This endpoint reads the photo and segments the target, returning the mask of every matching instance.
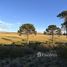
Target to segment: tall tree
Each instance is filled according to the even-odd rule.
[[[29,23],[21,25],[18,31],[18,32],[21,37],[22,34],[26,34],[27,36],[27,44],[29,44],[29,34],[36,34],[35,27],[32,25],[34,24],[30,24]]]
[[[64,18],[64,24],[63,22],[62,27],[65,27],[66,33],[66,38],[67,36],[67,10],[65,11],[63,11],[57,15],[57,17]]]
[[[54,34],[57,28],[56,25],[49,25],[47,29],[46,30],[48,33],[52,35],[52,43],[54,39]]]

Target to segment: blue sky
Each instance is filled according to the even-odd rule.
[[[48,26],[48,25],[55,24],[60,27],[62,22],[64,21],[62,20],[61,19],[56,17],[58,13],[59,13],[64,10],[67,10],[67,0],[0,0],[0,31],[12,32],[16,32],[21,24],[28,23],[34,24],[34,26],[35,26],[37,31],[39,32],[43,32]]]

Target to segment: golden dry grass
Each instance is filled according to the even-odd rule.
[[[19,36],[17,33],[0,33],[0,44],[11,44],[11,43],[20,41],[25,40],[26,42],[26,37],[27,39],[26,35]],[[35,35],[31,34],[33,35],[29,35],[29,41],[36,41],[45,42],[50,40],[51,39],[51,35],[47,35],[39,34]],[[54,37],[54,41],[57,42],[67,42],[67,40],[66,36],[60,35],[62,36],[55,35]]]

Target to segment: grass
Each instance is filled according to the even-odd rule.
[[[26,42],[26,37],[27,39],[26,35],[19,36],[17,33],[0,33],[0,44],[9,44],[19,42],[23,41],[21,42]],[[29,41],[33,41],[44,42],[45,43],[51,40],[51,35],[47,35],[39,34],[36,35],[32,34],[33,35],[29,35]],[[66,36],[61,35],[61,36],[56,35],[54,36],[54,40],[55,42],[66,43],[67,41],[67,40]]]
[[[54,47],[51,42],[51,35],[45,35],[41,34],[33,35],[29,35],[29,39],[30,43],[28,45],[26,42],[26,35],[19,36],[17,33],[0,33],[0,66],[3,67],[5,64],[5,67],[6,67],[6,66],[8,63],[8,67],[12,67],[12,65],[15,67],[19,66],[20,67],[20,63],[22,66],[23,67],[42,67],[40,66],[45,67],[43,66],[48,67],[48,66],[53,67],[59,67],[59,65],[62,66],[63,64],[63,67],[67,67],[67,63],[66,65],[67,59],[67,44],[64,43],[67,43],[67,38],[64,36],[60,36],[60,37],[57,35],[54,36],[54,41],[56,45],[59,45],[57,46],[54,45]],[[54,54],[54,50],[56,55],[57,53],[57,57],[49,57],[51,56],[45,57],[37,57],[37,53],[40,52],[46,53],[48,52],[49,54],[52,53],[52,50]],[[62,43],[64,44],[61,44]],[[3,62],[4,61],[6,62]]]

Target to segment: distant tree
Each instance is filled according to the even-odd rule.
[[[47,34],[45,30],[43,34]]]
[[[57,29],[57,26],[55,25],[49,25],[47,29],[46,30],[48,33],[52,35],[52,43],[54,39],[54,34]]]
[[[66,31],[66,38],[67,36],[67,10],[65,11],[63,11],[57,15],[57,17],[64,18],[64,24],[63,22],[62,27],[66,27],[64,28]]]
[[[61,35],[61,30],[58,26],[56,32],[57,35]]]
[[[33,24],[28,24],[30,23],[21,25],[18,31],[18,32],[21,37],[22,34],[26,34],[27,36],[27,44],[29,44],[29,34],[36,34],[35,27],[34,28]]]
[[[63,35],[67,35],[66,34],[64,31]]]

